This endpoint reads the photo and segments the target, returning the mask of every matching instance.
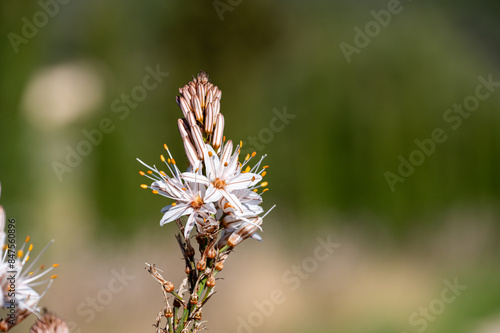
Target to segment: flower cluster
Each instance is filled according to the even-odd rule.
[[[143,184],[142,188],[151,188],[155,194],[159,194],[173,200],[171,204],[163,208],[164,215],[160,222],[160,226],[184,216],[188,216],[184,231],[184,237],[188,238],[195,225],[199,234],[204,234],[215,228],[222,228],[225,237],[221,242],[233,247],[248,237],[260,238],[255,232],[259,229],[263,219],[258,216],[263,213],[261,196],[267,189],[268,183],[262,181],[268,166],[261,166],[265,155],[252,167],[249,164],[257,153],[247,154],[241,162],[240,155],[241,142],[235,148],[231,140],[226,141],[223,135],[224,117],[220,111],[221,91],[210,82],[206,73],[202,72],[193,81],[179,89],[181,96],[177,96],[177,102],[183,112],[184,118],[178,120],[178,127],[190,165],[186,172],[181,172],[170,152],[168,146],[164,145],[168,156],[161,155],[161,160],[165,163],[168,173],[153,166],[150,166],[139,160],[148,170],[139,172],[153,181],[151,185]],[[259,193],[260,187],[265,188]]]
[[[173,201],[161,210],[164,214],[160,221],[160,225],[175,221],[181,231],[177,238],[185,260],[187,276],[176,293],[172,283],[165,280],[154,265],[147,264],[148,271],[162,286],[166,304],[164,311],[159,313],[156,325],[157,332],[196,332],[201,326],[201,308],[214,293],[215,276],[223,267],[225,261],[233,248],[248,238],[262,240],[256,232],[260,229],[265,214],[261,206],[263,193],[267,191],[267,182],[263,180],[269,166],[263,165],[264,155],[253,164],[257,152],[240,157],[242,143],[235,145],[232,140],[227,140],[223,134],[225,122],[220,109],[221,90],[211,83],[206,73],[200,72],[197,77],[179,90],[180,94],[177,98],[177,103],[182,111],[184,117],[178,120],[178,127],[188,161],[187,170],[180,170],[167,145],[164,145],[166,156],[160,155],[166,171],[137,160],[148,169],[139,173],[153,181],[149,184],[144,184],[140,186]],[[196,239],[199,246],[200,258],[195,261],[195,251],[190,242],[190,236],[195,227],[197,232]],[[168,321],[164,328],[160,327],[160,321],[163,316]],[[169,302],[169,297],[174,297],[173,310]]]
[[[53,242],[52,240],[32,261],[30,258],[33,248],[29,235],[18,250],[15,237],[15,220],[9,220],[8,231],[4,231],[6,226],[6,221],[5,212],[0,205],[0,244],[2,247],[1,251],[0,272],[0,282],[2,302],[0,306],[7,311],[7,317],[0,319],[0,331],[5,332],[23,320],[32,313],[40,318],[40,311],[39,302],[48,290],[57,276],[48,274],[59,265],[55,264],[47,268],[43,265],[38,266],[37,264],[41,256],[45,251]],[[40,293],[34,288],[41,285],[45,286],[44,291]]]

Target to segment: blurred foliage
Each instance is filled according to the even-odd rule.
[[[91,0],[84,2],[73,1],[60,6],[58,14],[16,53],[5,36],[0,44],[1,161],[0,166],[4,205],[8,205],[24,218],[41,223],[37,218],[37,202],[50,190],[63,196],[70,191],[80,192],[97,219],[88,222],[97,233],[107,229],[104,237],[131,234],[146,226],[156,228],[165,200],[140,191],[137,157],[151,164],[158,163],[163,143],[169,143],[178,159],[183,154],[175,121],[181,114],[175,103],[177,89],[203,68],[223,91],[222,110],[226,117],[226,136],[238,140],[258,135],[274,116],[273,109],[285,110],[297,116],[258,153],[268,153],[270,191],[265,204],[278,203],[277,213],[287,225],[308,227],[314,221],[334,222],[328,216],[371,216],[360,223],[370,224],[373,220],[395,233],[406,233],[432,213],[460,206],[493,206],[500,196],[500,135],[498,130],[500,93],[496,91],[455,131],[447,129],[448,139],[403,183],[396,184],[396,192],[391,191],[384,177],[386,171],[397,172],[399,154],[407,157],[416,148],[414,140],[428,138],[434,128],[447,126],[442,119],[444,111],[474,92],[478,75],[500,78],[498,70],[498,4],[487,2],[402,2],[403,10],[348,64],[339,47],[340,42],[354,43],[354,26],[364,27],[373,18],[369,11],[387,8],[387,2],[266,1],[242,2],[219,18],[211,1],[199,1],[190,5],[177,1],[124,2]],[[106,100],[99,110],[50,133],[33,128],[25,118],[20,101],[27,83],[38,68],[81,59],[97,64],[106,83]],[[110,117],[116,126],[81,164],[59,184],[51,167],[52,157],[47,157],[39,144],[61,141],[74,146],[82,139],[81,130],[96,128],[103,117]],[[170,72],[169,77],[121,121],[111,111],[112,102],[142,82],[146,65]],[[21,16],[29,17],[40,9],[36,3],[2,2],[1,7],[1,35],[21,31]]]

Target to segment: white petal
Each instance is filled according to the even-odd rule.
[[[204,159],[206,170],[206,174],[209,179],[214,179],[218,177],[220,168],[220,162],[218,157],[214,150],[211,146],[207,144],[206,147],[207,149],[204,150]],[[211,154],[213,156],[208,156]]]
[[[203,184],[208,186],[210,183],[209,179],[206,177],[202,175],[192,172],[185,172],[181,174],[181,177],[187,181],[191,182],[195,182]]]
[[[203,201],[208,203],[209,202],[214,202],[218,200],[222,197],[223,194],[222,194],[221,190],[218,189],[211,185],[210,185],[206,191]]]
[[[172,207],[167,211],[165,213],[163,217],[160,222],[161,227],[162,226],[167,223],[177,219],[184,215],[190,214],[194,211],[193,208],[186,204],[179,204],[175,205],[177,206]]]
[[[241,189],[248,188],[252,183],[260,181],[262,178],[261,176],[256,174],[250,173],[240,173],[229,181],[226,182],[226,187],[228,190]]]
[[[222,190],[223,195],[227,200],[230,204],[232,206],[238,211],[241,212],[244,210],[240,202],[236,196],[226,190]]]
[[[194,211],[189,217],[186,224],[184,234],[185,239],[188,239],[189,235],[195,224],[195,218],[196,214]]]

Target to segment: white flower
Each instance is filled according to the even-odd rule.
[[[161,156],[162,162],[163,160],[169,169],[172,176],[168,176],[165,172],[159,170],[155,167],[151,167],[139,160],[144,165],[151,170],[147,174],[141,171],[140,174],[145,176],[153,180],[152,186],[140,185],[144,188],[151,188],[153,192],[174,200],[174,203],[163,208],[162,212],[164,215],[160,222],[161,227],[167,223],[178,219],[183,216],[187,215],[188,219],[185,227],[184,234],[185,238],[188,238],[191,231],[196,223],[196,217],[200,216],[204,218],[216,213],[214,202],[220,199],[220,195],[213,192],[209,193],[205,184],[196,181],[190,182],[185,181],[183,175],[181,174],[169,152],[168,147],[165,146],[170,156],[168,160]],[[199,177],[203,177],[199,171],[192,173],[195,180]]]
[[[32,312],[39,317],[40,314],[39,301],[49,289],[57,275],[48,276],[48,273],[59,265],[55,264],[46,269],[43,265],[35,267],[41,256],[45,251],[54,241],[52,240],[38,255],[34,260],[29,260],[33,249],[33,244],[29,244],[30,238],[28,235],[20,249],[16,248],[15,237],[7,237],[7,233],[4,230],[6,222],[5,213],[0,205],[0,239],[1,243],[0,284],[2,291],[2,307],[9,307],[13,299],[16,309],[15,315],[18,323]],[[7,319],[0,321],[0,326],[4,328],[12,326]],[[37,292],[34,288],[40,285],[47,285],[42,293]],[[14,225],[15,222],[9,222],[9,225]],[[9,231],[15,229],[9,227]],[[14,233],[8,233],[9,236]]]
[[[196,173],[190,172],[186,172],[182,174],[182,178],[191,182],[201,183],[208,186],[207,194],[210,198],[214,196],[219,198],[223,197],[235,210],[236,214],[244,214],[246,210],[242,203],[241,199],[234,193],[236,190],[251,189],[262,180],[262,176],[257,173],[250,172],[257,168],[242,171],[242,169],[249,160],[249,156],[242,165],[238,162],[239,152],[239,146],[237,146],[234,153],[232,154],[233,143],[230,139],[222,148],[220,158],[211,146],[207,144],[204,153],[204,163],[206,171],[206,176],[202,176]]]

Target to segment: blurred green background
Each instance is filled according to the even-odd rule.
[[[302,320],[273,316],[256,330],[300,332],[415,332],[418,326],[408,324],[408,316],[440,294],[443,278],[464,280],[469,289],[424,331],[492,333],[500,332],[499,238],[500,160],[500,87],[493,85],[489,94],[455,130],[443,117],[449,109],[475,95],[481,77],[500,83],[500,4],[490,1],[400,1],[243,1],[65,1],[8,1],[0,3],[0,178],[2,185],[2,203],[9,216],[19,219],[19,233],[35,235],[40,245],[54,237],[57,241],[48,257],[64,263],[54,295],[66,295],[75,284],[87,287],[66,307],[49,295],[50,308],[72,321],[83,331],[118,331],[127,310],[117,310],[115,299],[92,323],[85,323],[74,307],[100,287],[91,280],[109,276],[108,264],[122,261],[143,278],[142,263],[155,248],[177,259],[178,252],[170,252],[175,227],[159,227],[160,209],[169,202],[140,190],[137,157],[150,164],[159,163],[163,142],[168,144],[179,162],[185,160],[175,121],[182,115],[174,100],[179,88],[200,70],[206,70],[222,91],[222,110],[226,120],[225,137],[245,141],[244,148],[268,155],[270,191],[265,195],[264,208],[279,205],[266,222],[263,244],[248,244],[246,251],[258,251],[279,274],[313,250],[316,237],[329,233],[342,244],[340,254],[317,271],[318,280],[307,280],[301,307],[289,305]],[[414,140],[427,140],[435,128],[442,128],[447,138],[407,177],[391,186],[386,179],[387,171],[398,175],[399,155],[407,160],[418,148]],[[68,149],[77,149],[106,117],[114,128],[86,148],[89,153],[59,175],[54,165],[67,164]],[[150,67],[165,73],[158,86],[126,111],[117,112],[116,106],[126,106],[120,98],[142,85]],[[228,316],[225,326],[215,326],[221,313],[212,311],[208,326],[226,332],[237,330],[237,313]],[[156,313],[137,308],[135,312],[146,332]],[[384,26],[376,22],[372,11],[388,13],[388,5],[398,7]],[[368,34],[362,47],[356,45],[357,27],[364,31],[368,25],[379,27]],[[277,113],[290,115],[279,130],[270,130]],[[341,48],[344,42],[358,49],[347,58]],[[154,309],[161,307],[160,294],[153,293]],[[219,294],[235,292],[230,286]],[[109,315],[117,321],[108,326]],[[232,265],[246,267],[237,260]],[[155,284],[146,277],[147,286]]]

